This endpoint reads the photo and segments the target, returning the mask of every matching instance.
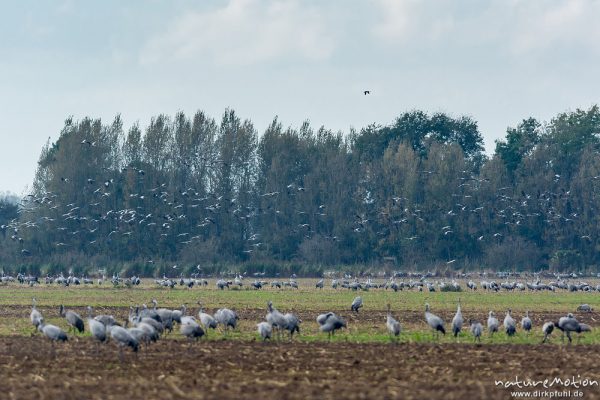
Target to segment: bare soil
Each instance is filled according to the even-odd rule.
[[[0,337],[0,398],[15,399],[305,399],[313,398],[324,399],[437,399],[508,399],[512,390],[495,386],[494,381],[513,379],[517,376],[534,380],[577,377],[600,380],[600,370],[597,363],[600,353],[600,346],[513,345],[417,344],[295,343],[266,343],[247,341],[201,341],[190,344],[184,340],[163,340],[135,354],[125,349],[123,362],[119,361],[119,352],[114,343],[98,345],[89,338],[73,338],[67,343],[53,344],[40,336],[30,337]],[[600,387],[581,388],[586,399],[600,398]]]

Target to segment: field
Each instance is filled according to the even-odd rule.
[[[600,336],[597,329],[575,338],[572,346],[561,342],[560,333],[555,331],[549,344],[541,344],[541,325],[573,311],[580,322],[596,327],[598,293],[537,292],[491,293],[482,291],[454,293],[376,290],[353,292],[346,289],[314,289],[314,280],[300,280],[300,289],[216,290],[213,280],[206,288],[160,288],[148,282],[137,288],[92,287],[22,286],[15,284],[0,287],[0,374],[3,386],[1,398],[252,398],[434,398],[509,398],[516,389],[497,386],[495,381],[566,378],[600,380],[597,362],[600,352]],[[191,345],[177,330],[136,354],[126,351],[122,363],[115,344],[99,345],[86,333],[80,336],[69,333],[69,342],[54,345],[33,330],[29,318],[32,296],[37,299],[38,307],[47,321],[67,330],[68,326],[58,313],[60,303],[85,317],[85,306],[92,305],[97,313],[111,314],[124,322],[131,305],[149,304],[154,297],[160,307],[177,308],[186,303],[189,315],[197,313],[199,300],[210,313],[223,306],[236,310],[240,317],[238,328],[232,332],[210,331],[206,337]],[[436,340],[424,322],[424,303],[429,302],[433,312],[444,319],[448,330],[460,296],[465,323],[471,317],[485,323],[488,311],[493,309],[501,323],[509,307],[518,322],[528,309],[535,327],[529,335],[518,330],[516,337],[508,338],[502,331],[492,338],[485,334],[481,344],[475,344],[466,328],[457,339],[448,334]],[[268,299],[282,312],[293,312],[301,318],[301,334],[290,342],[288,337],[262,344],[255,330],[256,323],[264,319]],[[314,317],[325,311],[335,311],[347,321],[349,327],[336,334],[331,341],[319,329]],[[398,343],[391,342],[385,327],[386,305],[388,301],[403,330]],[[600,389],[597,385],[578,389],[571,385],[539,390],[580,390],[586,398],[600,398]],[[350,304],[356,295],[363,296],[364,306],[357,315],[349,311]],[[574,312],[583,303],[591,304],[595,311],[589,313]]]

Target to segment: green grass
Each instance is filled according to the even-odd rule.
[[[39,305],[91,306],[125,306],[148,303],[155,297],[161,306],[170,307],[179,307],[184,303],[194,306],[199,299],[209,308],[232,306],[236,308],[264,308],[267,301],[271,300],[281,309],[298,308],[312,310],[342,310],[347,309],[355,296],[362,296],[366,308],[384,310],[387,303],[391,303],[393,309],[406,310],[422,310],[427,301],[433,310],[454,310],[459,297],[464,309],[483,310],[505,310],[510,307],[514,310],[557,311],[575,311],[576,307],[584,302],[593,305],[599,301],[598,293],[534,292],[492,293],[480,291],[476,292],[448,292],[386,291],[382,289],[356,292],[345,289],[330,289],[318,290],[308,287],[297,289],[264,289],[218,290],[213,287],[188,289],[178,287],[174,289],[160,288],[148,284],[141,288],[113,288],[108,286],[100,287],[63,287],[51,286],[23,287],[16,285],[0,286],[0,305],[30,305],[32,297],[36,298]]]
[[[399,342],[428,342],[453,343],[458,341],[449,334],[435,340],[423,321],[415,319],[415,313],[424,312],[424,303],[429,302],[433,313],[453,314],[460,297],[465,322],[472,317],[476,317],[485,325],[484,317],[490,309],[495,311],[501,323],[506,309],[511,308],[515,318],[518,322],[526,309],[535,314],[575,312],[577,306],[586,302],[595,308],[599,298],[597,293],[537,292],[490,293],[481,291],[473,292],[448,292],[386,291],[381,289],[355,292],[344,289],[334,290],[330,288],[319,290],[314,288],[314,280],[300,280],[300,289],[265,289],[217,290],[212,280],[210,287],[189,289],[178,286],[174,289],[158,287],[148,281],[136,288],[114,288],[110,285],[96,286],[61,287],[41,285],[33,288],[14,284],[0,286],[0,335],[30,335],[33,331],[28,316],[32,297],[37,298],[38,308],[45,310],[56,308],[56,313],[45,312],[47,322],[67,328],[65,321],[58,316],[58,306],[63,303],[67,308],[91,305],[100,310],[104,307],[126,307],[133,305],[149,304],[154,297],[158,300],[159,307],[178,308],[184,303],[188,305],[190,314],[197,314],[197,301],[201,300],[205,308],[209,310],[226,307],[236,310],[242,317],[239,329],[226,335],[230,340],[256,340],[255,324],[259,322],[244,319],[245,310],[265,310],[267,301],[271,300],[281,312],[289,311],[316,316],[320,312],[333,310],[347,317],[348,329],[336,334],[332,341],[369,342],[377,343],[390,341],[385,329],[385,319],[364,318],[370,311],[377,311],[381,317],[389,301],[396,317],[404,327]],[[509,339],[502,331],[491,339],[485,334],[482,343],[541,343],[541,327],[538,322],[531,335],[526,335],[519,331],[515,337]],[[308,342],[328,340],[326,335],[320,332],[314,318],[305,317],[301,327],[301,334],[297,340]],[[357,294],[363,297],[364,307],[357,318],[350,317],[349,305]],[[600,343],[600,330],[582,335],[581,343]],[[457,340],[463,343],[472,343],[472,337],[467,333],[462,333]],[[222,340],[222,334],[209,332],[209,340]],[[9,312],[11,306],[21,306],[23,315]],[[450,318],[446,318],[446,328],[450,331]],[[560,332],[555,332],[553,341],[557,341]],[[177,332],[170,337],[180,337]]]

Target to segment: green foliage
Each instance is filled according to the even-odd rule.
[[[509,128],[505,140],[496,141],[496,153],[504,162],[508,171],[513,172],[520,165],[523,158],[530,154],[539,141],[541,134],[541,124],[533,118],[524,120],[515,128]]]
[[[429,114],[418,110],[402,113],[390,126],[371,125],[348,136],[323,128],[313,129],[307,121],[297,128],[285,127],[276,117],[260,138],[252,123],[228,109],[218,122],[199,111],[191,118],[182,113],[154,117],[146,128],[135,125],[124,131],[120,115],[107,125],[98,119],[66,120],[58,140],[46,143],[41,152],[32,192],[17,204],[0,199],[0,259],[6,270],[31,268],[38,274],[73,273],[95,275],[100,271],[148,276],[173,275],[172,266],[178,264],[176,275],[196,273],[207,275],[233,271],[271,275],[318,275],[334,269],[359,273],[381,269],[385,259],[395,259],[394,268],[435,270],[441,265],[449,270],[491,268],[510,270],[568,269],[595,270],[600,263],[600,213],[600,155],[599,151],[600,109],[595,105],[589,109],[562,113],[545,125],[530,117],[508,131],[505,139],[496,143],[496,153],[488,160],[483,154],[482,139],[475,121],[466,116],[454,117],[441,113]]]

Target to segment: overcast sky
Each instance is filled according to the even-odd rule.
[[[546,121],[560,112],[592,106],[600,101],[600,0],[531,1],[527,0],[414,1],[408,0],[269,1],[251,0],[194,1],[27,1],[3,1],[0,16],[0,190],[21,194],[32,181],[40,150],[49,137],[55,141],[67,115],[99,117],[108,123],[120,112],[127,130],[137,120],[143,128],[154,114],[203,111],[219,120],[226,107],[233,108],[243,118],[251,118],[260,134],[276,114],[285,126],[298,126],[307,118],[313,125],[348,132],[351,126],[359,129],[371,123],[389,124],[402,112],[414,109],[470,116],[478,121],[488,152],[493,151],[495,139],[504,137],[507,128],[530,116]]]

